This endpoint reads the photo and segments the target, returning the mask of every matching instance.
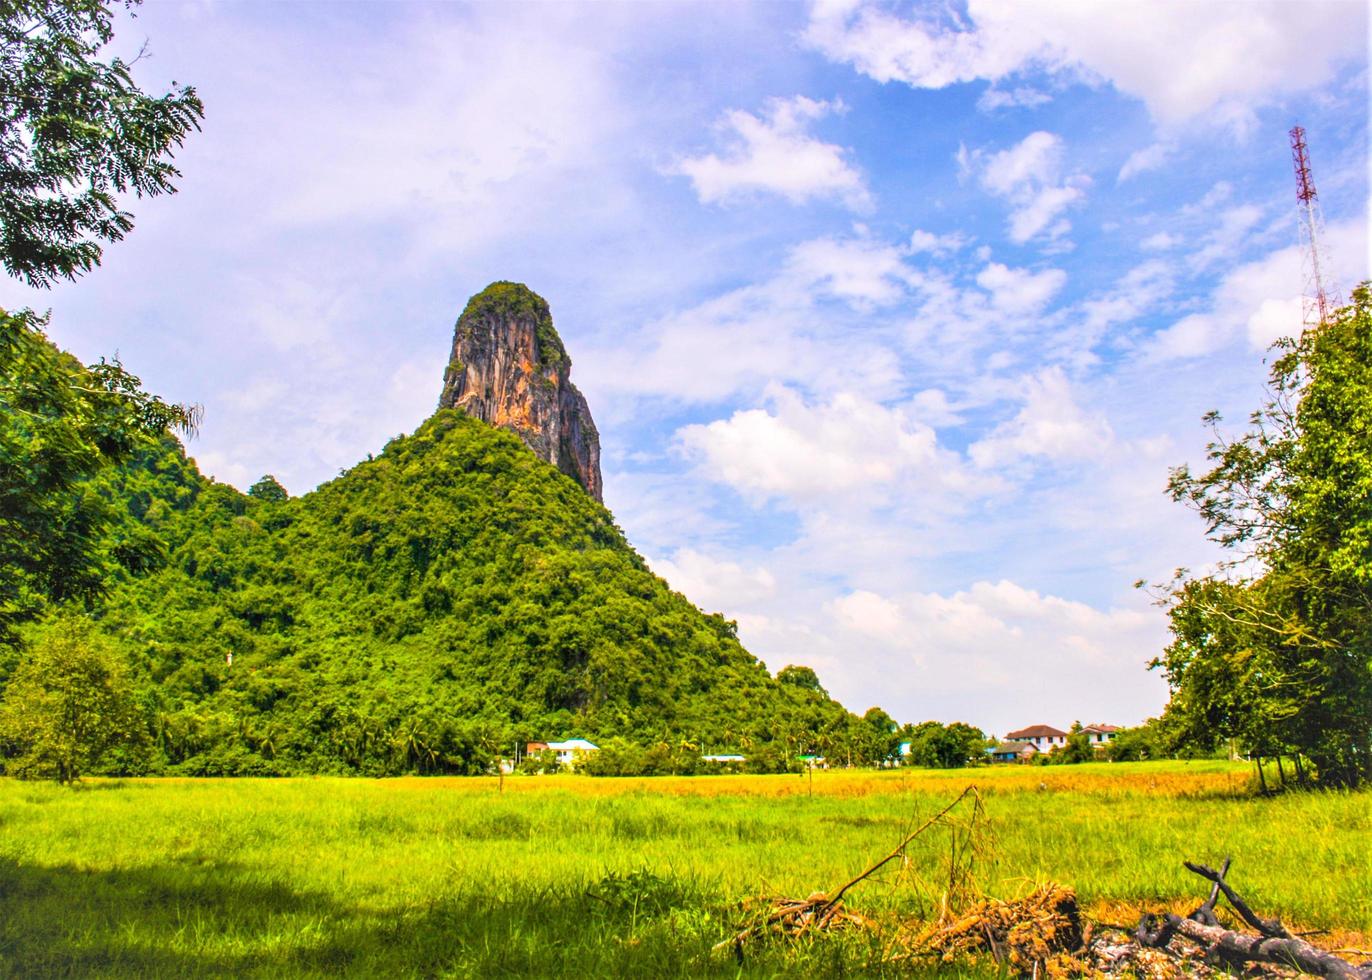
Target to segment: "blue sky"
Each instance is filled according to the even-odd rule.
[[[1131,584],[1216,560],[1196,518],[1163,496],[1168,467],[1203,457],[1205,410],[1240,421],[1261,400],[1266,345],[1300,326],[1302,275],[1287,129],[1307,127],[1337,286],[1368,278],[1368,7],[1363,2],[1010,2],[899,5],[843,3],[557,5],[150,3],[120,24],[117,44],[132,51],[147,37],[153,57],[136,66],[145,86],[190,81],[206,101],[205,129],[180,154],[181,194],[136,204],[137,229],[85,280],[40,294],[3,282],[0,303],[53,309],[52,337],[87,360],[115,352],[159,394],[205,405],[206,423],[189,448],[207,473],[244,488],[267,471],[301,494],[423,421],[436,403],[453,323],[467,297],[494,279],[522,280],[548,299],[602,434],[607,505],[653,567],[705,609],[737,618],[744,643],[772,667],[808,663],[851,709],[881,704],[902,720],[963,719],[998,732],[1029,723],[1135,722],[1162,709],[1165,688],[1144,666],[1166,640],[1163,616]]]

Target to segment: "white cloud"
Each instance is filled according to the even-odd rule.
[[[1028,457],[1039,457],[1055,460],[1084,459],[1100,453],[1110,442],[1113,433],[1104,418],[1090,416],[1077,404],[1067,377],[1060,368],[1050,368],[1023,382],[1024,404],[1016,416],[970,447],[969,455],[980,467],[991,468]]]
[[[776,593],[776,578],[765,567],[746,567],[734,561],[716,558],[691,548],[678,548],[671,558],[651,559],[650,564],[653,571],[699,606],[708,611],[724,608],[736,608],[770,598]]]
[[[1117,0],[1108,4],[1050,0],[1029,4],[1014,0],[969,0],[966,21],[940,8],[921,7],[912,19],[903,19],[879,5],[858,0],[822,0],[814,5],[805,39],[829,58],[849,65],[880,82],[900,81],[918,88],[942,88],[956,83],[986,80],[993,82],[1037,70],[1088,83],[1110,83],[1119,91],[1143,100],[1156,120],[1172,125],[1203,115],[1232,125],[1245,126],[1253,107],[1321,85],[1331,78],[1339,63],[1364,52],[1369,19],[1365,5],[1334,0],[1250,0],[1240,8],[1226,3],[1159,4],[1150,0]]]
[[[831,391],[849,387],[881,397],[903,384],[896,353],[889,346],[897,328],[885,331],[873,311],[895,306],[924,280],[906,261],[903,249],[866,238],[824,238],[803,242],[791,249],[782,267],[770,280],[739,288],[667,316],[639,331],[631,343],[617,336],[611,345],[589,351],[577,361],[583,387],[608,394],[653,395],[693,402],[717,402],[745,390],[759,391],[771,382],[803,385],[810,390]]]
[[[831,622],[827,632],[863,654],[848,667],[884,676],[890,702],[903,705],[906,718],[973,719],[998,731],[1039,721],[1065,727],[1075,720],[1136,723],[1161,704],[1162,682],[1142,669],[1156,651],[1160,632],[1158,620],[1135,607],[1101,609],[1003,580],[978,582],[954,592],[880,592],[857,588],[824,605]],[[937,703],[920,696],[924,690],[938,690]]]
[[[957,456],[939,447],[935,431],[899,408],[890,408],[854,394],[840,393],[824,404],[807,404],[794,391],[774,387],[768,392],[771,407],[736,411],[730,418],[683,427],[676,436],[688,455],[699,462],[702,474],[757,501],[780,497],[789,501],[822,499],[836,494],[877,499],[897,485],[916,477],[931,487],[971,487]]]
[[[1044,131],[1035,131],[1012,148],[986,156],[978,151],[968,156],[962,149],[960,163],[969,168],[981,165],[981,184],[992,193],[1007,200],[1014,206],[1010,218],[1009,234],[1012,241],[1021,245],[1043,232],[1052,240],[1071,230],[1066,219],[1056,220],[1063,211],[1084,199],[1089,178],[1080,173],[1064,178],[1062,174],[1063,145],[1060,136]]]
[[[1035,274],[1026,269],[1012,269],[998,263],[993,263],[986,266],[976,277],[977,284],[992,294],[992,302],[998,309],[1017,314],[1025,314],[1041,309],[1061,290],[1067,279],[1066,273],[1059,269],[1047,269]]]
[[[1158,142],[1132,153],[1122,166],[1117,176],[1117,183],[1123,183],[1140,174],[1160,169],[1176,151],[1175,145],[1165,142]]]
[[[1172,249],[1181,243],[1182,239],[1178,236],[1165,232],[1158,232],[1139,242],[1141,248],[1150,251],[1164,251]]]
[[[1289,297],[1285,299],[1265,299],[1261,304],[1245,321],[1246,335],[1253,348],[1264,350],[1268,348],[1280,338],[1292,336],[1303,320],[1303,304],[1300,297]]]
[[[911,234],[908,246],[910,254],[928,253],[936,257],[948,255],[958,251],[970,243],[971,239],[960,231],[941,235],[918,229]]]
[[[978,100],[977,107],[982,112],[993,112],[1001,109],[1014,108],[1030,108],[1050,102],[1052,97],[1037,88],[1021,86],[1009,90],[993,87],[987,89]]]
[[[1276,337],[1296,335],[1302,329],[1301,298],[1305,283],[1301,247],[1292,245],[1235,267],[1223,276],[1211,294],[1208,309],[1189,314],[1154,335],[1143,349],[1144,358],[1156,361],[1198,357],[1220,349],[1243,336],[1254,350],[1265,350]],[[1369,253],[1366,223],[1353,220],[1328,227],[1327,241],[1333,263],[1328,273],[1330,287],[1336,289],[1340,283],[1356,283],[1372,275],[1372,257]],[[1234,251],[1243,228],[1252,218],[1249,208],[1243,207],[1228,211],[1217,232],[1209,236],[1193,261],[1206,266]]]
[[[701,203],[727,203],[761,192],[775,193],[798,205],[814,199],[835,199],[853,210],[866,211],[873,205],[862,175],[849,163],[847,150],[837,145],[823,142],[810,134],[809,125],[829,114],[843,110],[842,103],[821,101],[798,96],[790,99],[771,99],[761,117],[739,109],[726,112],[722,125],[731,144],[723,156],[713,153],[681,160],[669,172],[689,177]]]
[[[1090,344],[1111,328],[1129,323],[1155,310],[1175,289],[1175,278],[1171,265],[1164,260],[1152,259],[1132,268],[1106,293],[1092,297],[1080,303],[1079,309],[1082,319],[1083,335]]]
[[[804,242],[792,249],[788,257],[786,276],[807,287],[816,287],[824,293],[859,305],[888,305],[903,297],[917,280],[914,271],[906,265],[900,249],[867,239],[820,238]]]

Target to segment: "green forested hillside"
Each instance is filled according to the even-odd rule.
[[[192,773],[480,771],[521,738],[618,737],[688,753],[741,748],[774,757],[846,738],[862,724],[824,694],[808,671],[787,672],[780,682],[738,644],[732,623],[702,613],[648,570],[601,505],[510,435],[448,409],[345,474],[298,500],[259,490],[249,496],[202,477],[170,438],[109,478],[104,491],[129,511],[122,533],[149,556],[142,572],[124,572],[96,610],[99,628],[130,660],[149,721],[150,745],[114,760],[114,768]]]

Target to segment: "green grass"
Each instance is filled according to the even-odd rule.
[[[738,899],[757,894],[800,896],[837,886],[894,846],[914,818],[930,815],[972,781],[984,790],[996,860],[982,866],[983,884],[992,894],[1013,895],[1046,878],[1074,886],[1088,908],[1104,919],[1136,915],[1137,906],[1192,903],[1204,884],[1180,868],[1183,858],[1215,863],[1233,854],[1232,881],[1257,909],[1308,927],[1372,934],[1372,891],[1367,886],[1372,820],[1369,794],[1294,794],[1267,800],[1245,797],[1246,768],[1206,762],[997,769],[968,772],[817,773],[812,784],[796,776],[629,780],[560,777],[495,779],[95,781],[73,788],[0,780],[0,973],[7,975],[298,975],[475,976],[579,974],[585,976],[813,975],[874,971],[872,939],[857,935],[755,950],[741,965],[708,949],[739,925]],[[941,836],[912,851],[912,879],[868,882],[851,893],[851,905],[880,918],[928,914],[948,839]]]

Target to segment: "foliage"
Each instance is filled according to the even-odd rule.
[[[806,684],[782,683],[739,645],[733,623],[701,612],[650,572],[601,505],[512,436],[452,410],[442,410],[410,436],[395,439],[378,455],[305,496],[271,502],[202,478],[171,439],[148,449],[102,482],[102,494],[126,508],[126,521],[163,544],[166,560],[137,574],[120,569],[96,611],[101,631],[125,649],[152,710],[156,765],[181,773],[485,773],[516,742],[584,737],[603,745],[616,736],[643,748],[634,765],[658,774],[695,771],[704,752],[738,751],[750,757],[775,744],[773,766],[817,746],[858,759],[865,725],[824,694],[811,670]]]
[[[905,761],[910,765],[928,768],[960,768],[985,761],[986,736],[981,730],[962,722],[955,722],[946,726],[936,721],[929,721],[916,725],[906,726],[899,741],[910,741],[910,752]]]
[[[174,427],[191,432],[198,422],[198,409],[167,403],[141,390],[139,379],[125,371],[118,360],[85,367],[52,345],[41,332],[47,322],[27,312],[13,315],[0,311],[0,646],[14,642],[13,627],[38,615],[48,603],[90,599],[103,591],[113,569],[147,570],[165,559],[163,544],[146,528],[120,521],[116,508],[91,483],[91,478],[110,465],[131,459],[148,438]]]
[[[289,499],[289,494],[273,475],[267,474],[258,480],[247,492],[248,496],[267,503],[278,503]]]
[[[117,196],[131,192],[141,197],[175,193],[174,180],[181,175],[169,160],[203,116],[203,105],[192,87],[184,87],[157,97],[146,94],[132,81],[132,63],[118,58],[102,60],[99,53],[113,38],[111,13],[105,0],[8,0],[0,6],[0,259],[9,273],[35,286],[49,286],[58,278],[73,279],[100,263],[102,242],[119,241],[133,226],[132,215],[118,207]]]
[[[1151,719],[1142,725],[1118,730],[1106,749],[1106,755],[1109,760],[1116,762],[1156,760],[1167,758],[1170,754],[1159,722],[1155,719]]]
[[[1230,738],[1258,757],[1284,754],[1312,761],[1316,778],[1328,785],[1351,785],[1372,778],[1372,297],[1366,284],[1354,291],[1352,304],[1296,340],[1281,342],[1271,372],[1269,401],[1251,417],[1249,430],[1232,442],[1218,435],[1219,416],[1206,417],[1217,432],[1207,454],[1213,468],[1197,476],[1182,466],[1171,474],[1172,498],[1192,505],[1205,520],[1211,537],[1237,554],[1225,577],[1179,578],[1167,596],[1174,640],[1154,665],[1164,670],[1173,694],[1165,717],[1181,742],[1205,749]]]
[[[1059,764],[1078,764],[1095,761],[1095,751],[1090,742],[1088,734],[1082,730],[1081,722],[1074,722],[1064,745],[1055,747],[1049,754],[1050,761]]]
[[[91,634],[88,625],[80,620],[59,620],[33,645],[6,685],[0,708],[0,738],[7,746],[6,771],[19,777],[55,777],[59,782],[70,783],[106,759],[115,748],[139,749],[147,734],[124,664],[106,643]]]

